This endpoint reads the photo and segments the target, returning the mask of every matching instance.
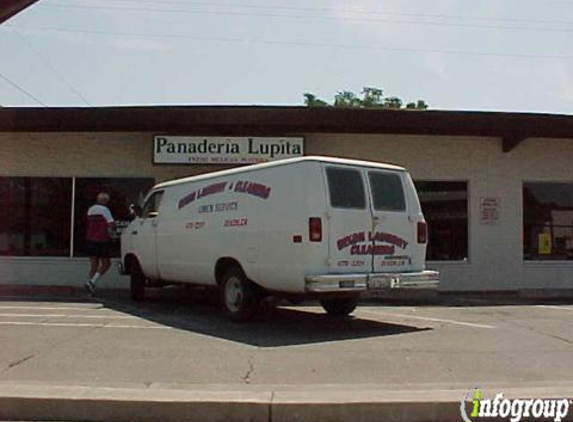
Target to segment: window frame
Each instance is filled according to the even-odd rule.
[[[141,209],[141,217],[139,218],[146,219],[151,219],[156,218],[159,214],[159,209],[163,200],[164,190],[158,190],[154,191],[152,190],[149,194],[145,200]],[[158,195],[159,199],[154,211],[149,211],[147,216],[146,214],[146,208],[148,204],[150,204],[152,199]]]
[[[474,214],[473,212],[472,189],[472,184],[471,180],[466,178],[452,179],[414,178],[412,180],[414,185],[418,182],[441,183],[465,183],[467,190],[467,259],[445,260],[432,260],[426,259],[427,263],[442,265],[471,265],[473,260],[473,245],[472,238],[473,240],[472,223]],[[420,206],[423,213],[422,203],[419,197]],[[416,193],[419,198],[418,189],[415,185],[416,189]],[[426,215],[423,216],[426,220]]]
[[[407,213],[409,210],[409,204],[408,204],[406,188],[404,184],[403,177],[399,173],[390,171],[386,171],[382,169],[366,169],[367,173],[367,179],[368,183],[369,193],[371,197],[372,209],[373,212],[390,213]],[[397,178],[401,187],[403,207],[402,209],[376,209],[376,199],[374,193],[372,180],[371,176],[378,174],[385,175]]]
[[[328,193],[328,198],[329,206],[334,209],[351,210],[363,211],[369,209],[369,201],[367,193],[367,186],[366,181],[364,177],[364,173],[361,168],[350,167],[346,166],[325,166],[325,173],[326,185]],[[333,205],[332,200],[331,190],[328,171],[332,169],[334,170],[338,170],[353,171],[359,174],[362,185],[362,189],[364,204],[362,207],[358,207],[338,206]]]
[[[37,193],[36,182],[40,184],[50,181],[60,184],[60,188],[65,186],[65,191],[69,190],[70,195],[73,195],[73,182],[72,178],[65,176],[8,175],[2,175],[0,178],[10,180],[17,179],[21,179],[24,187],[24,207],[28,206],[30,208],[23,210],[29,220],[25,223],[25,229],[17,234],[23,234],[23,241],[24,245],[17,255],[5,254],[0,255],[0,259],[20,260],[33,259],[68,259],[71,253],[70,244],[65,241],[66,236],[62,237],[63,242],[57,246],[62,246],[61,252],[64,252],[57,255],[43,254],[33,254],[34,248],[32,245],[32,237],[37,228],[42,226],[35,225],[40,215],[32,212],[33,208],[42,209],[45,207],[33,206],[33,199],[39,199],[33,194]],[[61,225],[59,230],[63,230],[73,240],[73,226],[69,225],[69,220],[61,220],[66,223]],[[71,200],[64,205],[68,206],[67,213],[72,208],[73,202],[73,196],[68,197],[64,191],[64,195],[60,199]],[[41,229],[40,232],[50,233],[50,229]],[[51,223],[48,227],[52,227]]]
[[[76,218],[75,214],[76,210],[76,183],[78,179],[149,179],[153,187],[157,182],[156,177],[147,175],[126,175],[118,176],[112,175],[100,176],[87,175],[75,176],[59,175],[55,176],[37,175],[2,175],[3,178],[56,179],[66,179],[71,181],[71,186],[70,197],[71,205],[68,210],[69,214],[69,218],[67,221],[69,225],[70,235],[69,254],[61,255],[0,255],[0,261],[32,261],[45,262],[50,260],[63,261],[76,260],[74,259],[85,260],[89,257],[81,256],[75,256],[75,248],[74,241],[76,238],[74,231],[75,230]],[[118,259],[116,256],[110,259]]]
[[[524,189],[526,184],[566,184],[573,185],[573,180],[569,179],[570,180],[561,179],[557,180],[553,179],[549,180],[543,179],[521,179],[521,188],[519,193],[520,197],[520,224],[519,228],[520,238],[520,245],[521,261],[524,266],[537,267],[550,266],[573,267],[573,260],[555,259],[526,259],[524,251],[525,233],[524,234],[525,218]]]

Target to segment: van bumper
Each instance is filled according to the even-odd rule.
[[[313,293],[357,292],[366,291],[380,291],[392,289],[437,289],[439,285],[439,273],[436,271],[428,271],[409,273],[373,273],[351,274],[338,274],[310,275],[305,278],[307,293]]]

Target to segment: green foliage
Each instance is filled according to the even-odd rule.
[[[428,107],[427,103],[423,100],[419,100],[416,102],[411,102],[406,105],[406,108],[409,109],[413,109],[426,110]]]
[[[356,94],[350,91],[343,91],[336,94],[334,100],[334,107],[359,107],[361,101],[356,95]]]
[[[405,107],[403,101],[397,97],[385,97],[381,89],[373,87],[363,87],[360,97],[352,91],[341,91],[336,94],[334,98],[334,103],[330,104],[326,101],[319,98],[315,95],[311,93],[303,94],[306,107],[326,107],[349,108],[372,108],[391,109],[424,110],[428,109],[427,103],[423,100],[419,100],[407,103]]]
[[[314,94],[308,93],[304,93],[306,94],[303,94],[305,98],[305,105],[309,107],[324,107],[329,106],[327,102],[317,98]]]

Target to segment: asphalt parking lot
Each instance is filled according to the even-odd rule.
[[[211,386],[220,385],[373,385],[398,386],[403,389],[422,385],[463,388],[496,383],[516,385],[532,383],[551,385],[573,381],[573,304],[509,304],[459,303],[436,306],[391,306],[370,302],[363,305],[349,319],[331,319],[317,306],[290,306],[268,309],[251,324],[229,323],[213,305],[176,292],[165,292],[156,295],[148,302],[136,304],[110,293],[91,299],[79,296],[60,297],[50,300],[39,298],[1,298],[0,306],[0,382],[35,382],[44,383],[122,385],[139,384]]]

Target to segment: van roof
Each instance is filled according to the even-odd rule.
[[[207,180],[213,178],[244,173],[262,169],[277,167],[297,163],[311,161],[365,167],[369,167],[397,171],[405,171],[405,168],[395,165],[358,160],[321,156],[304,156],[279,160],[263,163],[244,166],[236,168],[197,175],[165,182],[159,184],[154,188],[163,188],[175,185],[203,180]]]

